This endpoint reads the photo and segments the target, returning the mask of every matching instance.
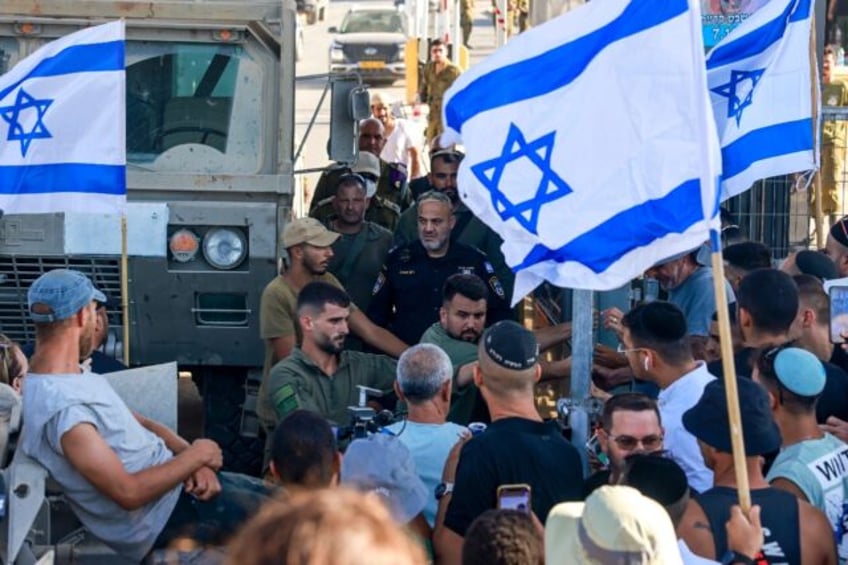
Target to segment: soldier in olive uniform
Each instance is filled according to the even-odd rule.
[[[473,11],[474,5],[474,0],[461,0],[460,5],[461,14],[460,15],[460,23],[463,39],[463,44],[466,48],[470,49],[469,41],[472,30]]]
[[[530,0],[517,0],[516,4],[517,14],[517,25],[519,33],[526,31],[529,27]]]
[[[845,121],[828,121],[822,123],[821,158],[822,211],[824,215],[825,228],[835,222],[844,213],[843,200],[844,163],[848,141],[848,127]],[[835,54],[832,47],[828,46],[824,52],[822,68],[822,100],[824,106],[848,106],[848,84],[833,77],[833,72],[835,65]],[[815,209],[815,193],[811,190],[811,210]]]
[[[421,100],[426,102],[429,106],[428,125],[425,133],[425,137],[428,143],[443,132],[442,119],[442,101],[445,93],[461,73],[461,70],[447,59],[447,48],[442,40],[437,39],[432,42],[430,47],[431,61],[424,66],[419,91]]]
[[[368,193],[370,204],[365,218],[391,231],[395,229],[400,215],[412,202],[408,185],[406,171],[400,165],[383,162],[378,157],[385,141],[383,124],[375,118],[367,118],[360,123],[359,149],[360,153],[356,164],[351,167],[342,163],[331,165],[320,177],[311,201],[309,215],[325,223],[333,212],[332,203],[339,178],[354,171],[369,180]]]

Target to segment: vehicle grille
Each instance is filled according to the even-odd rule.
[[[1,256],[0,261],[0,275],[3,279],[0,285],[0,332],[21,344],[34,341],[34,328],[28,317],[27,300],[27,291],[32,282],[45,272],[58,268],[68,268],[77,270],[89,276],[97,288],[104,292],[110,299],[108,314],[112,327],[122,325],[120,272],[119,258],[86,258]]]
[[[349,44],[343,46],[343,51],[346,58],[351,62],[368,61],[380,61],[391,62],[395,61],[398,55],[398,47],[395,45],[353,45]],[[366,49],[373,49],[377,51],[373,54],[366,54]]]

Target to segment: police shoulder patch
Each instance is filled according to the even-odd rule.
[[[376,295],[384,284],[386,279],[385,275],[382,271],[378,276],[373,287],[372,291],[372,295]]]
[[[484,267],[487,273],[492,274],[495,272],[493,265],[488,261],[484,261]]]
[[[496,276],[489,277],[489,285],[499,298],[505,299],[505,293],[503,288],[499,280]]]

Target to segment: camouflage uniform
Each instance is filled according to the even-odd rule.
[[[442,99],[447,90],[461,73],[460,68],[446,60],[443,70],[437,73],[434,62],[430,62],[425,65],[422,74],[422,78],[419,89],[422,100],[426,100],[429,106],[428,125],[425,133],[425,137],[428,143],[442,133]]]
[[[381,175],[377,183],[377,191],[366,212],[365,219],[385,228],[390,231],[394,231],[401,214],[412,203],[405,172],[401,167],[381,161]],[[332,203],[339,178],[344,174],[352,172],[348,165],[334,164],[327,168],[318,181],[310,206],[309,216],[314,218],[326,224],[334,213]]]
[[[516,9],[517,7],[517,24],[519,33],[526,31],[529,27],[530,0],[517,0]]]

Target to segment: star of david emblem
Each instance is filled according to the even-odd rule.
[[[17,94],[14,105],[0,108],[0,117],[10,125],[6,141],[20,141],[21,157],[25,157],[31,142],[35,139],[52,137],[43,122],[43,116],[54,100],[46,99],[38,100],[20,88]],[[37,114],[30,130],[26,132],[26,124],[32,121],[33,111]]]
[[[737,128],[740,124],[742,115],[744,109],[752,104],[752,100],[754,89],[764,73],[764,69],[757,69],[749,71],[742,71],[732,70],[729,82],[728,82],[710,90],[724,97],[728,98],[728,107],[727,118],[736,118]],[[744,86],[745,81],[750,81],[748,90],[745,93]]]
[[[574,192],[568,185],[551,167],[551,159],[556,131],[546,134],[528,143],[523,134],[515,124],[511,124],[501,153],[498,157],[473,165],[470,170],[490,192],[493,205],[504,222],[513,218],[534,235],[538,235],[537,226],[541,209],[547,204]],[[522,202],[511,203],[500,186],[504,171],[509,164],[523,159],[535,165],[542,174],[541,179],[532,197]]]

